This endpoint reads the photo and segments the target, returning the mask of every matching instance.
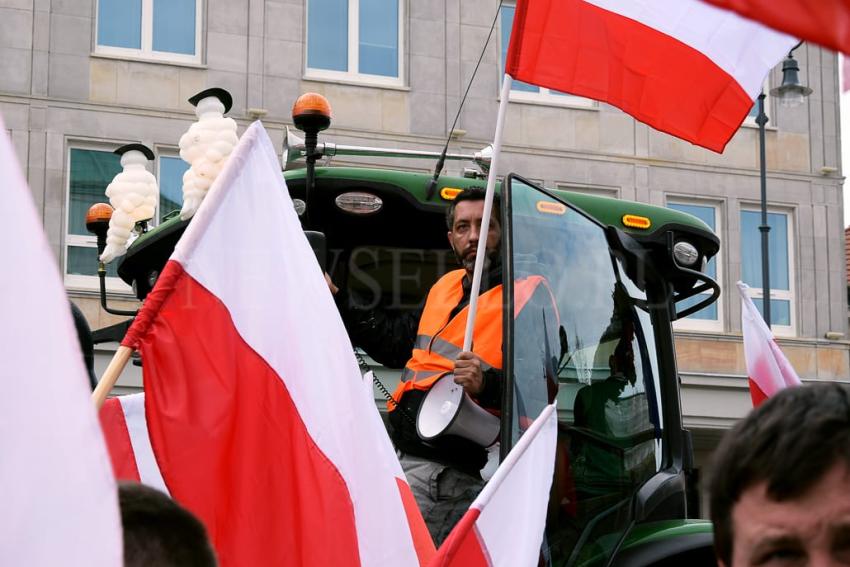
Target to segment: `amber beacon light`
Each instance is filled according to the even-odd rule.
[[[292,117],[296,128],[305,132],[314,131],[318,132],[324,130],[329,127],[331,120],[331,108],[327,99],[323,96],[317,93],[305,93],[298,98],[295,102],[292,109]]]
[[[89,208],[86,214],[85,221],[86,227],[88,231],[98,236],[98,254],[101,254],[103,251],[100,240],[102,240],[105,247],[105,239],[111,217],[114,209],[107,203],[96,203]]]

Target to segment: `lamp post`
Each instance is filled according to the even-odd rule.
[[[756,122],[759,128],[760,180],[761,222],[759,229],[761,236],[763,299],[763,317],[769,329],[771,321],[769,258],[769,236],[770,228],[768,224],[767,213],[766,149],[765,138],[765,127],[769,119],[764,111],[764,103],[765,95],[763,91],[757,98],[758,111]],[[793,56],[793,51],[803,43],[800,42],[790,50],[787,56],[783,61],[783,77],[781,85],[770,90],[770,94],[778,99],[783,107],[790,108],[801,104],[806,96],[812,93],[812,89],[801,84],[798,77],[799,67]]]

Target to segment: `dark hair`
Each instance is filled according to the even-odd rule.
[[[453,230],[454,216],[455,208],[459,202],[468,201],[477,201],[484,200],[486,195],[485,189],[480,187],[470,187],[461,191],[451,202],[445,213],[447,226],[449,230]],[[500,199],[498,194],[494,194],[493,199],[491,215],[491,222],[493,218],[500,223]]]
[[[78,306],[74,303],[69,301],[72,315],[79,343],[80,349],[82,352],[84,364],[87,372],[92,391],[96,387],[97,381],[94,370],[94,345],[91,331],[87,321],[84,315]]]
[[[166,495],[150,487],[136,483],[120,482],[118,486],[119,500],[123,528],[124,562],[125,567],[143,567],[153,565],[160,567],[216,567],[217,561],[203,524],[193,515]]]
[[[710,484],[710,513],[714,528],[715,548],[719,559],[730,566],[734,540],[732,520],[732,510],[744,491],[757,484],[766,482],[768,496],[775,501],[789,500],[803,495],[818,482],[835,464],[843,463],[850,469],[850,385],[835,383],[820,383],[783,390],[766,401],[726,433],[715,453]]]

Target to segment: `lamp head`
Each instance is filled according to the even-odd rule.
[[[802,103],[804,98],[813,92],[812,89],[801,84],[799,78],[799,67],[791,52],[783,61],[783,77],[781,85],[770,90],[771,95],[778,98],[782,106],[791,108]]]

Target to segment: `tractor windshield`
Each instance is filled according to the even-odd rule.
[[[515,441],[551,399],[557,398],[559,430],[555,472],[543,551],[553,565],[597,563],[611,554],[630,524],[632,494],[662,466],[662,428],[658,368],[651,317],[642,307],[646,298],[611,253],[602,226],[545,191],[511,176],[505,200],[507,227],[507,258],[510,262],[508,281],[513,288],[514,315],[512,332],[506,333],[510,366],[505,369],[515,378],[511,432]]]

